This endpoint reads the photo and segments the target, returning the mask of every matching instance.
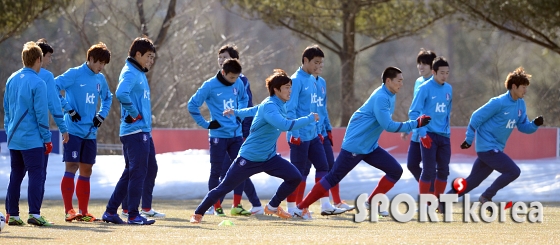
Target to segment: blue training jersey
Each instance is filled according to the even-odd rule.
[[[231,84],[225,80],[222,76],[219,71],[217,75],[204,82],[200,88],[196,92],[189,100],[187,107],[189,112],[198,125],[204,128],[208,128],[211,120],[217,120],[221,127],[216,129],[209,129],[209,137],[222,138],[242,137],[242,126],[240,120],[235,117],[229,117],[223,116],[223,111],[230,109],[242,109],[247,107],[248,99],[242,80],[238,78],[235,83]],[[210,121],[207,121],[202,115],[199,109],[205,102],[210,112]],[[221,81],[218,79],[224,79]]]
[[[416,96],[414,98],[410,107],[409,114],[409,119],[413,120],[417,119],[420,115],[424,114],[431,117],[430,123],[425,127],[419,128],[417,131],[420,137],[424,137],[427,132],[435,133],[450,138],[450,114],[452,107],[452,87],[446,82],[441,85],[432,78],[423,83],[418,87]]]
[[[253,107],[252,97],[252,93],[250,88],[250,84],[247,78],[247,77],[242,74],[240,74],[239,78],[241,79],[244,85],[247,95],[248,100],[247,104],[247,108],[252,107]],[[250,127],[252,123],[253,118],[251,117],[246,117],[246,118],[242,120],[242,133],[244,138],[248,137],[250,131]]]
[[[45,143],[51,142],[51,133],[49,129],[47,90],[45,82],[38,76],[35,70],[26,67],[12,74],[7,80],[6,85],[3,104],[4,108],[4,127],[6,131],[8,148],[14,150],[26,150],[36,148],[43,147]]]
[[[93,118],[98,114],[104,118],[108,115],[112,102],[113,95],[110,91],[104,76],[102,73],[96,74],[88,67],[86,62],[80,66],[71,68],[64,73],[55,78],[55,82],[58,90],[65,90],[65,97],[61,105],[66,111],[75,110],[81,116],[81,120],[77,122],[73,122],[68,114],[65,114],[65,119],[66,125],[70,134],[86,139],[95,139],[97,134],[97,128],[93,124]],[[101,105],[99,111],[97,111],[98,104],[98,100],[101,100]]]
[[[239,155],[248,160],[255,162],[263,162],[268,160],[276,155],[276,146],[277,140],[282,131],[296,130],[310,124],[315,123],[313,113],[300,118],[292,120],[286,118],[287,114],[285,103],[276,96],[272,96],[266,98],[262,103],[257,106],[240,110],[235,110],[236,116],[243,118],[249,116],[254,116],[250,134],[239,150]]]
[[[319,116],[319,120],[317,123],[318,132],[324,136],[327,136],[327,131],[331,131],[332,127],[330,121],[327,108],[327,88],[325,79],[319,76],[316,79],[317,91],[316,104],[317,108],[317,112]]]
[[[292,91],[290,99],[286,102],[287,116],[288,119],[294,119],[306,116],[313,112],[317,112],[316,103],[317,95],[316,78],[310,74],[306,72],[301,67],[291,76],[292,82]],[[317,123],[312,123],[300,129],[290,131],[286,134],[288,143],[291,137],[299,138],[303,141],[309,141],[318,136]]]
[[[53,74],[49,71],[42,67],[38,75],[45,83],[47,87],[48,108],[58,128],[61,133],[65,133],[68,131],[64,120],[64,115],[62,111],[62,107],[60,102],[60,98],[62,97],[56,87]]]
[[[342,149],[357,154],[367,154],[373,152],[378,146],[378,140],[383,130],[390,132],[409,132],[416,128],[418,124],[416,120],[411,120],[404,122],[396,122],[392,120],[392,113],[394,112],[395,94],[389,91],[390,90],[383,84],[375,90],[368,99],[352,116],[349,122],[342,144]]]
[[[433,78],[433,75],[425,79],[423,76],[421,76],[415,81],[414,85],[413,96],[413,101],[416,96],[418,89],[419,86],[426,81]],[[412,132],[411,136],[411,140],[415,142],[419,142],[419,138],[418,134],[417,129],[414,129]]]
[[[120,136],[124,136],[144,132],[152,132],[152,116],[150,92],[150,87],[146,75],[147,69],[143,69],[137,61],[130,57],[128,57],[123,67],[119,76],[119,82],[115,94],[121,105],[120,107],[121,111]],[[140,114],[143,118],[133,123],[126,123],[125,118],[129,115],[135,119]]]
[[[472,144],[476,132],[476,144],[475,148],[477,152],[484,152],[496,149],[502,151],[505,147],[506,142],[514,128],[517,127],[520,132],[529,134],[535,132],[538,127],[532,122],[527,119],[525,102],[521,98],[514,101],[509,91],[501,95],[493,98],[480,108],[473,112],[466,133],[466,139],[467,143]]]

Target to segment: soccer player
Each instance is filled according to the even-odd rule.
[[[209,190],[214,189],[220,182],[220,177],[224,161],[228,159],[235,159],[243,142],[241,126],[241,121],[234,117],[227,117],[223,115],[223,111],[230,109],[241,109],[247,107],[248,99],[244,84],[239,77],[242,71],[241,65],[237,59],[228,59],[223,62],[221,70],[213,77],[203,83],[194,95],[190,98],[187,106],[190,114],[196,122],[201,127],[209,129],[210,157],[210,175],[208,185]],[[234,189],[236,189],[233,202],[232,215],[251,215],[251,212],[244,209],[241,205],[241,194],[244,188],[244,183],[242,183]],[[211,121],[207,121],[201,114],[199,109],[205,102],[210,112]],[[225,216],[219,200],[214,205],[216,215],[221,216]]]
[[[245,182],[245,186],[243,190],[252,206],[253,207],[249,210],[252,215],[259,214],[263,214],[264,210],[257,194],[253,183],[249,177]],[[218,63],[221,68],[225,60],[232,58],[235,59],[239,59],[239,53],[236,46],[232,44],[228,44],[221,47],[218,52]],[[250,84],[246,76],[245,77],[242,72],[239,77],[244,84],[248,99],[247,107],[253,107],[252,97],[252,93],[250,89]],[[250,129],[253,118],[251,117],[247,117],[242,120],[242,132],[244,141],[248,136],[250,132]],[[226,173],[234,159],[235,158],[224,157],[224,162],[222,166],[222,170],[220,175],[220,179],[224,178]],[[236,191],[240,191],[237,187],[234,191],[234,199],[241,199],[242,192],[236,193]],[[211,213],[215,210],[211,208]],[[222,202],[223,198],[219,201]],[[234,209],[237,207],[231,207]]]
[[[56,77],[55,81],[59,91],[65,90],[65,97],[61,99],[62,106],[66,112],[65,121],[69,134],[69,140],[64,146],[63,160],[66,164],[65,172],[61,181],[61,191],[66,214],[65,220],[69,222],[73,220],[90,222],[97,220],[88,210],[90,190],[90,177],[92,173],[92,168],[95,163],[97,151],[97,145],[96,138],[98,129],[108,115],[112,102],[113,95],[110,91],[104,75],[100,72],[110,61],[111,53],[105,44],[101,42],[91,46],[87,52],[86,61],[80,66],[71,68],[64,73]],[[72,199],[75,191],[78,201],[79,212],[73,210]],[[79,174],[74,189],[74,177],[79,168]],[[97,112],[98,101],[102,104]]]
[[[38,226],[52,226],[40,213],[44,190],[45,156],[52,151],[51,133],[49,129],[47,87],[45,83],[38,75],[41,68],[43,54],[40,47],[34,42],[27,42],[23,47],[21,56],[24,67],[11,75],[7,80],[3,103],[4,109],[4,126],[7,136],[7,145],[10,152],[11,170],[6,199],[6,206],[9,217],[8,225],[24,225],[23,221],[19,216],[19,204],[21,185],[27,171],[28,177],[28,194],[29,216],[27,223]]]
[[[449,75],[449,65],[446,59],[440,56],[435,58],[432,65],[432,71],[433,77],[422,84],[418,88],[409,110],[409,119],[415,118],[422,114],[429,116],[433,119],[428,126],[417,130],[421,144],[420,148],[423,166],[419,182],[419,194],[433,194],[437,197],[444,192],[447,182],[447,178],[449,174],[449,165],[451,156],[450,135],[450,115],[452,107],[452,86],[446,82]],[[430,187],[433,180],[434,184],[434,191],[430,193]]]
[[[52,56],[54,49],[47,43],[46,39],[42,38],[35,43],[41,48],[43,55],[43,59],[42,66],[38,74],[39,77],[45,81],[47,88],[48,109],[56,124],[63,138],[63,143],[67,143],[69,139],[69,134],[66,125],[64,121],[64,115],[63,115],[59,97],[59,93],[56,88],[53,74],[45,68],[52,63]],[[49,155],[47,154],[44,158],[44,165],[45,165],[43,177],[43,184],[46,180],[46,173],[48,162]]]
[[[149,84],[146,75],[154,62],[156,50],[152,41],[145,37],[136,37],[130,47],[128,56],[119,76],[119,82],[115,94],[121,105],[120,139],[123,145],[123,155],[127,163],[121,177],[117,183],[109,200],[102,218],[106,223],[125,224],[116,211],[126,197],[128,199],[128,224],[139,225],[149,225],[154,224],[155,220],[143,217],[138,210],[141,198],[145,198],[142,190],[148,186],[153,188],[153,183],[148,184],[144,182],[156,181],[148,178],[148,174],[156,174],[158,169],[155,154],[155,149],[151,135],[152,127],[152,116]]]
[[[416,96],[418,87],[424,82],[429,80],[433,77],[432,72],[432,63],[437,55],[433,51],[427,50],[422,48],[417,56],[417,68],[419,72],[420,77],[414,82],[413,101]],[[410,143],[408,150],[407,167],[417,181],[419,181],[422,170],[420,166],[422,159],[420,148],[420,144],[418,134],[416,129],[414,129],[411,134]],[[401,133],[402,140],[406,140],[408,136],[408,133]],[[433,191],[433,181],[431,184],[431,191]]]
[[[312,163],[316,170],[315,182],[319,181],[324,175],[328,172],[329,168],[323,144],[320,139],[320,131],[316,123],[312,123],[302,128],[288,131],[286,135],[290,148],[290,162],[299,169],[303,177],[301,182],[296,191],[287,197],[287,202],[288,212],[293,215],[299,212],[296,205],[303,198],[306,185],[306,181]],[[292,82],[292,95],[286,104],[287,118],[292,119],[303,117],[313,112],[317,113],[317,90],[316,79],[312,74],[316,73],[323,65],[324,53],[317,45],[313,45],[306,48],[302,54],[302,66],[291,76]],[[328,191],[320,200],[321,206],[321,215],[341,214],[347,210],[334,207],[330,202]]]
[[[276,142],[281,132],[300,128],[317,121],[319,116],[315,112],[303,117],[291,120],[286,118],[287,113],[284,104],[290,99],[291,89],[291,80],[283,70],[277,69],[266,80],[266,85],[270,96],[257,106],[244,109],[226,109],[222,114],[234,117],[254,116],[251,132],[239,151],[239,155],[234,161],[222,182],[210,191],[195,211],[190,220],[191,223],[200,223],[205,211],[213,205],[219,198],[232,190],[252,175],[262,172],[285,180],[279,187],[276,193],[264,209],[265,214],[276,215],[282,218],[289,218],[293,216],[281,209],[280,204],[289,194],[295,190],[303,178],[296,167],[276,153]]]
[[[377,186],[369,196],[368,204],[376,194],[384,194],[389,191],[400,178],[403,170],[399,163],[387,152],[378,145],[378,140],[383,130],[390,132],[409,132],[413,129],[425,126],[430,122],[430,117],[423,115],[414,120],[403,122],[396,122],[391,119],[394,110],[395,96],[403,85],[403,76],[401,70],[395,67],[387,67],[382,75],[383,84],[375,90],[368,99],[351,117],[342,144],[342,149],[335,162],[333,167],[313,188],[298,206],[302,213],[303,218],[309,217],[308,207],[335,186],[362,160],[368,164],[387,173],[379,181]]]
[[[523,98],[530,83],[531,75],[526,73],[522,66],[507,75],[504,85],[508,91],[505,93],[491,99],[485,104],[474,112],[471,117],[467,128],[465,141],[461,145],[462,150],[470,148],[476,135],[476,144],[475,148],[478,156],[474,163],[470,174],[466,179],[466,190],[458,195],[461,196],[477,187],[495,170],[502,173],[482,194],[479,198],[479,202],[483,203],[491,201],[498,191],[502,189],[520,176],[520,170],[513,160],[503,152],[507,141],[513,129],[517,127],[520,132],[528,134],[534,133],[544,122],[543,116],[536,117],[533,121],[529,121],[526,114],[526,106]],[[452,190],[448,192],[449,195],[457,192]]]
[[[320,132],[319,137],[324,149],[329,167],[329,171],[333,167],[335,159],[334,158],[333,148],[332,127],[329,117],[327,107],[327,87],[326,82],[324,78],[320,76],[323,66],[322,66],[313,74],[316,78],[317,92],[317,97],[316,104],[318,112],[320,118],[317,124]],[[353,210],[355,207],[347,204],[344,200],[341,200],[340,194],[339,183],[330,189],[330,192],[332,196],[335,207],[349,211]]]

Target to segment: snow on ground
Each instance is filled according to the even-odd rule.
[[[210,167],[208,151],[202,150],[188,150],[182,152],[166,153],[157,155],[159,170],[154,193],[154,199],[202,199],[208,191],[207,185]],[[493,201],[560,201],[560,157],[534,160],[515,160],[521,170],[521,176],[507,187],[499,191]],[[99,155],[91,179],[91,199],[109,199],[116,183],[121,176],[124,165],[124,158],[120,155]],[[383,172],[362,162],[340,182],[342,198],[351,202],[361,193],[370,193],[376,185]],[[65,165],[62,161],[62,155],[50,154],[45,194],[46,199],[61,199],[60,188],[60,182],[64,173]],[[418,184],[406,167],[406,155],[396,155],[395,157],[404,169],[402,177],[388,194],[390,198],[396,194],[407,193],[414,196],[418,194]],[[282,180],[263,173],[259,173],[251,178],[255,185],[259,196],[264,200],[268,200],[275,192]],[[453,156],[450,166],[449,182],[457,177],[467,177],[475,158],[460,156]],[[4,199],[6,195],[10,171],[10,160],[9,155],[2,154],[0,158],[0,198]],[[499,173],[494,172],[491,176],[470,194],[476,198],[495,180]],[[314,170],[312,169],[307,181],[307,191],[311,190],[314,180]],[[22,183],[21,199],[25,199],[27,195],[27,176]]]

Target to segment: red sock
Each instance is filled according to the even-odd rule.
[[[214,209],[221,208],[221,202],[219,200],[213,205],[214,207]]]
[[[332,194],[333,202],[336,204],[338,204],[342,202],[339,191],[340,191],[339,187],[339,183],[332,188],[330,190],[331,196]]]
[[[74,180],[75,174],[69,172],[65,172],[61,182],[61,191],[65,209],[65,213],[68,213],[69,210],[73,209],[72,199],[74,194]]]
[[[430,193],[429,189],[430,191],[431,182],[427,182],[422,180],[419,180],[419,193],[422,194],[428,194]]]
[[[148,212],[152,209],[150,208],[142,208],[143,211]]]
[[[299,187],[295,190],[297,191],[296,204],[300,204],[303,199],[306,186],[306,181],[304,180],[302,180],[298,186]]]
[[[329,192],[328,190],[324,192],[322,197],[329,197]],[[323,178],[315,178],[315,185],[319,184],[319,181]]]
[[[242,197],[242,195],[234,194],[233,199],[233,206],[236,207],[240,204]]]
[[[377,186],[370,195],[368,199],[368,202],[371,202],[371,199],[377,194],[384,194],[388,192],[394,185],[395,183],[390,180],[385,176],[383,176],[379,181]]]
[[[299,192],[299,184],[294,191],[289,195],[288,195],[286,199],[288,203],[289,202],[296,202],[297,200],[297,196]]]
[[[316,201],[327,193],[328,195],[328,190],[323,187],[320,183],[316,183],[312,189],[302,201],[298,204],[298,208],[300,209],[307,208]]]
[[[128,213],[128,210],[127,209],[123,209],[124,214],[125,213]]]
[[[88,213],[88,207],[90,195],[90,177],[78,176],[78,179],[76,185],[76,197],[77,195],[79,209],[81,214],[85,214],[84,215]]]
[[[439,197],[439,195],[444,193],[447,183],[447,182],[442,181],[436,178],[435,182],[434,183],[434,194],[438,199]]]

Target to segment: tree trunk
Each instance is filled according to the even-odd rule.
[[[341,63],[341,95],[342,101],[340,126],[347,126],[350,118],[355,110],[354,79],[354,74],[356,54],[355,49],[355,20],[356,16],[355,11],[355,7],[353,1],[349,1],[343,5],[343,46],[339,55]]]

